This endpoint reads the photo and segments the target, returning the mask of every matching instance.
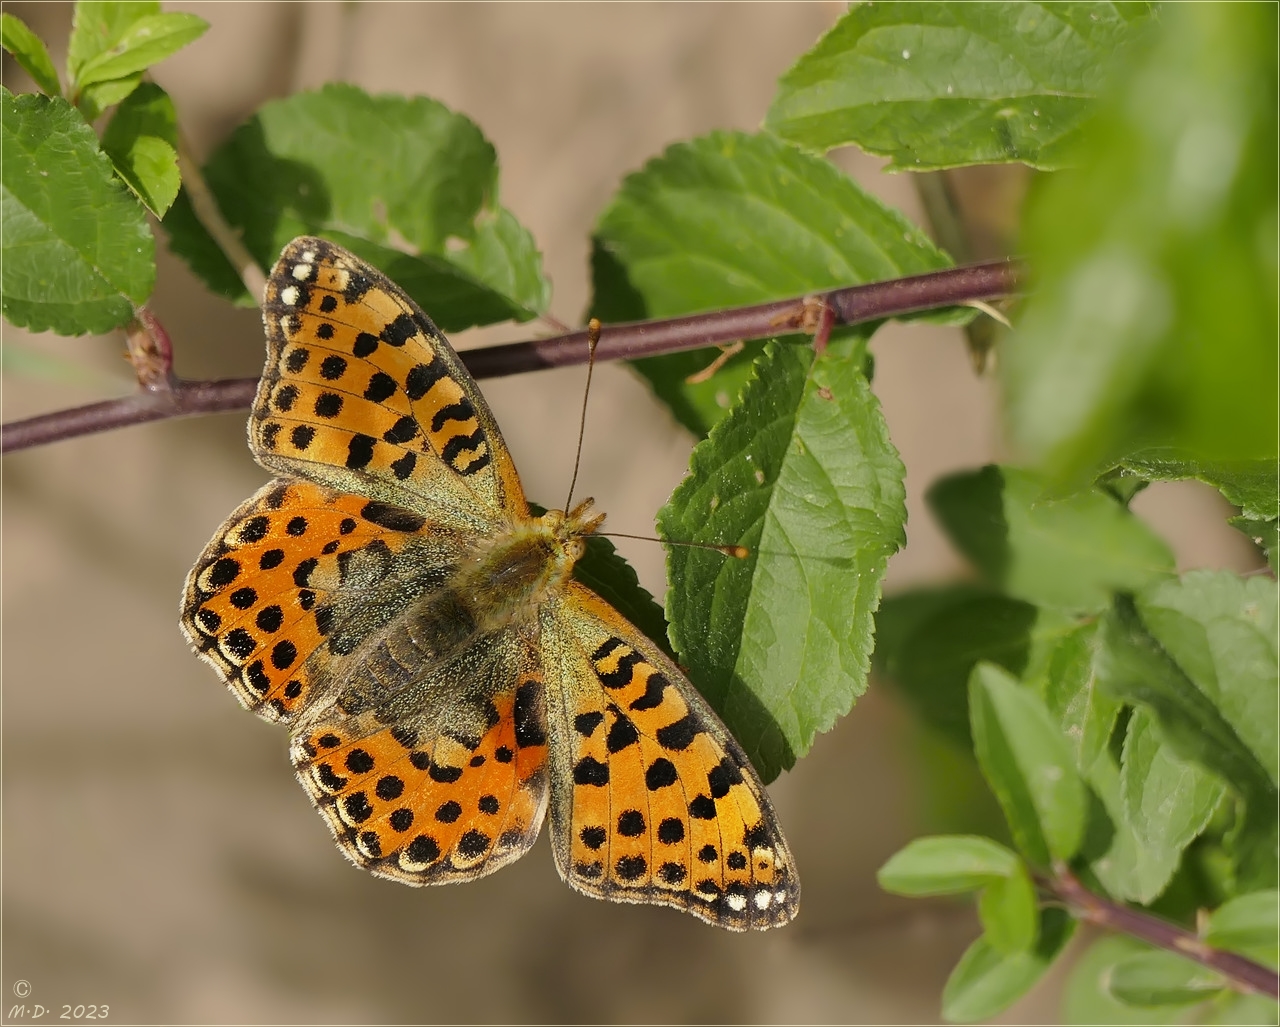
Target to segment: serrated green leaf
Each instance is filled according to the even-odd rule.
[[[1167,545],[1141,520],[1096,487],[1059,499],[1046,498],[1044,481],[1033,472],[991,465],[974,472],[962,472],[936,481],[925,495],[931,509],[956,546],[977,565],[987,579],[1016,597],[1038,605],[1093,612],[1105,608],[1114,589],[1137,589],[1172,574],[1175,562]]]
[[[56,71],[44,42],[23,22],[12,14],[5,12],[0,15],[0,46],[14,57],[17,62],[43,92],[51,96],[61,96],[61,88]]]
[[[1212,913],[1204,939],[1209,945],[1239,953],[1275,969],[1280,962],[1280,892],[1273,888],[1233,897]]]
[[[1108,987],[1114,965],[1131,955],[1152,950],[1145,943],[1126,935],[1109,935],[1098,939],[1076,961],[1064,990],[1063,1003],[1063,1022],[1074,1027],[1089,1025],[1131,1025],[1174,1024],[1181,1021],[1183,1009],[1168,1007],[1137,1007],[1121,1003],[1112,996]]]
[[[1060,637],[1050,656],[1040,691],[1050,711],[1060,724],[1074,755],[1077,769],[1085,773],[1106,747],[1122,704],[1098,688],[1093,663],[1098,626],[1096,620],[1077,626]]]
[[[778,92],[766,118],[766,126],[783,136],[821,151],[853,142],[866,151],[891,158],[890,169],[924,170],[983,163],[1020,162],[1048,170],[1066,164],[1112,65],[1141,36],[1148,20],[1146,6],[1106,3],[898,3],[855,4],[830,32],[780,79]]]
[[[606,322],[663,317],[803,295],[818,290],[893,278],[947,267],[951,261],[902,215],[878,202],[828,162],[769,135],[720,132],[674,146],[627,179],[599,221],[595,233],[593,314]],[[682,424],[703,436],[737,398],[760,346],[751,345],[707,380],[691,384],[685,379],[708,369],[720,350],[699,350],[638,361],[635,365]],[[970,319],[972,310],[953,311],[941,317],[955,324]]]
[[[155,215],[162,218],[175,199],[181,185],[177,159],[178,134],[175,109],[167,93],[153,82],[141,85],[120,105],[103,133],[102,147],[124,180]]]
[[[810,346],[770,343],[738,406],[692,453],[690,473],[658,516],[663,538],[748,546],[751,555],[743,561],[688,547],[668,548],[668,609],[672,641],[696,684],[736,736],[766,781],[791,765],[865,691],[875,614],[887,557],[902,544],[905,515],[902,465],[888,437],[879,405],[857,363],[850,360],[852,344],[833,343],[816,361]]]
[[[1204,1000],[1225,987],[1226,982],[1220,974],[1174,953],[1165,951],[1150,951],[1132,954],[1118,961],[1112,968],[1109,980],[1109,989],[1112,996],[1124,1004],[1141,1007],[1194,1004]]]
[[[1151,449],[1127,456],[1122,462],[1122,467],[1150,481],[1196,479],[1217,488],[1227,500],[1239,508],[1244,516],[1257,519],[1275,519],[1280,513],[1280,472],[1275,461],[1202,461],[1191,459],[1172,450]]]
[[[132,318],[134,306],[146,300],[155,282],[154,245],[142,208],[115,175],[94,134],[79,112],[62,98],[31,94],[16,96],[0,86],[3,110],[0,140],[4,153],[1,200],[3,249],[2,313],[12,323],[35,331],[52,330],[65,335],[108,331]]]
[[[264,268],[270,266],[284,245],[298,234],[320,234],[337,241],[377,264],[410,294],[446,332],[507,319],[528,320],[544,307],[549,293],[536,246],[512,216],[496,204],[497,168],[493,148],[472,121],[425,97],[371,96],[350,85],[333,84],[264,105],[212,156],[203,173],[228,223],[241,230],[245,245]],[[240,280],[192,215],[189,203],[181,195],[165,221],[174,248],[210,286],[238,302],[245,298]]]
[[[1128,721],[1121,759],[1120,791],[1126,820],[1132,828],[1136,840],[1151,860],[1176,866],[1183,850],[1203,831],[1227,790],[1219,778],[1196,763],[1181,759],[1163,741],[1150,714],[1138,709]]]
[[[1031,950],[1037,940],[1039,918],[1035,891],[1024,865],[1019,861],[1014,872],[987,885],[980,894],[978,904],[979,919],[983,926],[985,940],[995,950],[1007,956]]]
[[[995,665],[981,662],[973,671],[970,681],[970,708],[975,755],[1003,810],[1014,838],[1024,855],[1034,864],[1047,867],[1053,860],[1069,860],[1079,848],[1086,823],[1086,792],[1075,768],[1069,745],[1039,697]]]
[[[1138,594],[1137,608],[1144,624],[1205,697],[1210,700],[1268,773],[1272,786],[1280,782],[1280,739],[1276,733],[1280,719],[1280,682],[1278,674],[1277,620],[1280,615],[1276,580],[1260,577],[1242,578],[1229,571],[1191,571],[1180,579],[1155,585]]]
[[[1117,900],[1150,903],[1162,893],[1177,869],[1179,854],[1171,848],[1151,849],[1140,843],[1127,816],[1121,792],[1120,769],[1117,758],[1108,750],[1104,750],[1089,767],[1087,777],[1093,799],[1086,837],[1081,854],[1108,894]]]
[[[1006,955],[991,946],[985,937],[977,940],[968,948],[951,974],[944,988],[942,999],[943,1017],[951,1022],[966,1023],[989,1019],[1008,1007],[1035,984],[1066,945],[1074,931],[1075,922],[1061,909],[1050,908],[1042,911],[1038,942],[1033,950]]]
[[[1060,483],[1084,481],[1131,452],[1152,447],[1175,447],[1204,460],[1277,459],[1277,261],[1274,243],[1277,220],[1277,9],[1262,4],[1175,4],[1164,7],[1155,44],[1106,101],[1079,154],[1080,169],[1044,180],[1028,202],[1024,237],[1038,283],[1001,358],[1006,387],[1006,417],[1013,442]]]
[[[877,880],[881,888],[890,893],[912,897],[961,893],[978,889],[1017,873],[1022,864],[1018,856],[1006,847],[986,837],[970,836],[935,836],[915,839],[892,856],[877,872]]]
[[[201,36],[209,27],[207,22],[193,14],[181,12],[149,14],[135,20],[112,40],[108,46],[87,59],[80,65],[76,74],[76,89],[136,75],[158,63]]]

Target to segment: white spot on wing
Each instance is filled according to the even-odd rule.
[[[727,904],[734,912],[741,912],[746,908],[747,902],[746,898],[739,894],[729,894],[726,899]]]
[[[771,893],[766,890],[757,890],[753,896],[753,899],[757,907],[761,910],[765,910],[769,905],[773,897]]]
[[[283,303],[291,306],[297,303],[300,293],[299,289],[295,286],[290,285],[280,291],[280,298]]]
[[[301,263],[294,266],[292,273],[293,278],[299,281],[306,281],[310,276],[313,269],[311,264],[307,263]]]

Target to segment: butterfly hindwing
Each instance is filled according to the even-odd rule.
[[[268,468],[428,513],[437,520],[528,514],[519,480],[498,428],[480,392],[443,335],[403,291],[374,268],[339,247],[316,237],[299,237],[286,247],[268,279],[263,308],[269,352],[255,401],[249,431],[253,454]]]
[[[682,673],[649,639],[587,589],[572,583],[544,609],[542,647],[547,682],[552,754],[551,815],[554,853],[562,876],[577,889],[604,899],[673,905],[721,927],[763,929],[790,921],[798,908],[799,886],[790,855],[761,782],[739,746]]]
[[[513,633],[473,641],[453,659],[444,661],[418,683],[395,703],[394,718],[375,708],[350,715],[337,708],[296,732],[292,750],[297,775],[327,820],[342,850],[356,863],[378,875],[417,885],[469,880],[493,872],[518,858],[533,844],[540,829],[547,801],[547,742],[543,684],[531,654]],[[439,687],[457,681],[460,664],[484,681],[487,667],[495,692],[485,696],[486,688],[454,696],[448,720],[440,716]]]

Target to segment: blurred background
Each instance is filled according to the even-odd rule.
[[[789,928],[761,935],[729,935],[669,910],[594,902],[559,882],[545,838],[517,865],[469,886],[418,890],[371,878],[345,862],[288,769],[285,731],[249,716],[186,647],[177,628],[179,590],[188,568],[223,517],[266,479],[245,449],[244,412],[125,429],[16,454],[3,460],[3,983],[6,1010],[18,980],[31,982],[27,1005],[108,1004],[113,1022],[936,1022],[945,977],[979,929],[971,905],[897,900],[878,891],[873,874],[887,856],[917,834],[970,828],[992,815],[973,771],[922,730],[891,691],[878,684],[771,791],[804,881],[801,915]],[[574,4],[182,3],[212,24],[207,35],[155,70],[201,160],[264,100],[341,79],[375,91],[428,95],[473,118],[498,149],[502,200],[539,240],[555,290],[552,313],[576,325],[589,300],[589,230],[623,177],[672,143],[717,128],[757,129],[779,75],[841,15],[844,4],[638,5]],[[909,546],[891,561],[887,590],[966,574],[921,502],[937,475],[1001,457],[994,382],[975,375],[959,330],[891,325],[875,336],[876,389],[907,468]],[[580,480],[621,532],[652,533],[653,516],[683,475],[693,442],[624,366],[598,367]],[[4,324],[3,416],[6,421],[126,393],[132,385],[121,338],[35,337]],[[569,369],[482,383],[533,498],[557,504],[571,472],[583,370]],[[212,298],[178,261],[162,252],[153,307],[174,340],[179,374],[194,378],[258,374],[264,353],[259,315]],[[1191,482],[1153,486],[1133,504],[1176,549],[1181,567],[1256,567],[1250,545],[1223,522],[1225,506],[1212,490]],[[976,260],[1010,248],[1028,172],[1002,167],[953,175]],[[916,184],[859,152],[840,151],[834,159],[867,189],[925,223]],[[60,67],[72,18],[71,3],[5,3],[47,41]],[[1056,1022],[1058,981],[1050,978],[1004,1016],[1004,1022]],[[659,545],[619,540],[647,588],[660,597],[666,589]],[[531,336],[533,324],[464,333],[458,348]],[[32,88],[6,55],[3,82],[14,91]]]

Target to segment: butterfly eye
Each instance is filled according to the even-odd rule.
[[[572,561],[575,562],[581,559],[585,552],[585,542],[581,539],[573,539],[566,543],[564,548],[566,556]]]

